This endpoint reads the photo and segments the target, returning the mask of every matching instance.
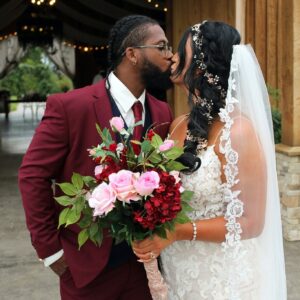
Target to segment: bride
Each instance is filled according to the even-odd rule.
[[[172,78],[174,82],[187,90],[191,113],[178,117],[171,126],[171,137],[185,147],[185,152],[180,160],[191,167],[188,171],[182,172],[181,179],[185,188],[195,192],[191,204],[193,210],[190,214],[191,223],[177,224],[174,231],[170,231],[166,240],[157,236],[134,244],[133,249],[137,256],[144,262],[160,256],[163,276],[168,286],[168,298],[174,300],[221,300],[225,299],[236,300],[286,300],[285,274],[280,213],[280,203],[277,182],[272,125],[268,96],[262,73],[251,46],[240,45],[240,36],[236,29],[224,23],[207,21],[189,28],[182,37],[177,54],[173,57]],[[199,168],[199,157],[202,163]]]

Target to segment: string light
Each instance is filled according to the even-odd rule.
[[[149,0],[145,0],[150,4],[152,4],[155,8],[160,9],[162,8],[159,8],[163,6],[164,5],[160,5],[160,3],[156,0],[157,1],[153,0],[155,1]],[[164,6],[163,11],[166,12],[168,11],[167,7],[165,7]]]
[[[13,36],[17,36],[17,32],[11,32],[13,33],[6,34],[2,36],[0,36],[0,41],[3,41]]]
[[[42,0],[30,0],[31,4],[39,6],[42,5],[46,5],[53,6],[56,2],[56,0],[46,0],[48,1]]]
[[[93,46],[81,45],[75,44],[68,42],[64,41],[63,44],[69,47],[74,47],[72,48],[77,49],[83,52],[89,52],[96,51],[105,50],[105,48],[108,48],[108,45],[104,46],[105,45],[99,46]]]
[[[85,45],[81,45],[72,43],[65,41],[63,41],[63,44],[69,47],[80,50],[84,52],[101,51],[102,51],[108,48],[108,45],[91,46]],[[0,36],[0,42],[4,41],[13,36],[17,36],[19,34],[16,32],[13,32]],[[31,29],[36,30],[33,28],[27,28],[29,27],[25,25],[23,28],[23,30],[26,26],[26,29],[33,30]],[[40,27],[38,31],[42,31],[44,29]]]

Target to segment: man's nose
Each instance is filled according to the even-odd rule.
[[[167,59],[172,61],[173,56],[173,52],[170,50],[169,50],[166,57]]]

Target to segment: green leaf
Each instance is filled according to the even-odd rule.
[[[106,128],[105,127],[102,131],[99,125],[97,123],[96,126],[97,131],[101,138],[103,142],[106,146],[109,146],[111,144],[112,140],[111,135],[108,129]]]
[[[193,207],[192,207],[186,202],[183,201],[181,202],[182,210],[184,213],[192,212],[194,210]]]
[[[166,166],[167,170],[170,171],[174,170],[179,171],[186,169],[188,168],[186,167],[181,163],[176,161],[169,161]]]
[[[106,136],[104,136],[102,131],[99,125],[97,123],[95,124],[96,126],[97,131],[101,138],[104,143],[105,137]]]
[[[86,241],[87,241],[89,237],[87,229],[84,229],[79,233],[78,238],[79,250],[83,244],[84,245]]]
[[[67,219],[66,226],[76,223],[80,218],[81,214],[80,216],[80,213],[78,213],[77,214],[76,209],[72,209],[72,211],[71,209],[67,216]]]
[[[162,238],[167,239],[167,233],[164,227],[158,227],[155,231],[155,232],[158,236]]]
[[[82,228],[84,228],[90,225],[90,224],[92,220],[92,216],[88,214],[84,214],[78,225]]]
[[[187,201],[191,200],[192,196],[193,196],[194,192],[186,190],[181,194],[181,200],[183,201]]]
[[[105,151],[100,148],[97,148],[95,149],[96,153],[95,157],[102,157],[102,158],[106,155],[106,151]]]
[[[145,166],[153,168],[154,167],[156,167],[154,165],[149,163],[145,163]]]
[[[151,144],[154,148],[158,148],[162,143],[163,145],[163,142],[161,138],[158,134],[156,134],[152,137]]]
[[[144,240],[145,238],[149,236],[149,231],[145,232],[134,232],[134,240]]]
[[[58,228],[62,225],[66,223],[67,221],[67,217],[69,213],[70,209],[71,208],[66,208],[62,210],[59,215],[59,223]]]
[[[176,217],[175,220],[177,223],[184,224],[190,222],[190,220],[188,216],[184,213],[183,212],[179,212]]]
[[[93,237],[93,238],[90,239],[97,245],[100,246],[102,243],[103,237],[103,233],[102,228],[99,228],[99,229]]]
[[[166,167],[165,169],[164,165],[160,164],[157,166],[162,169],[164,171],[166,171]]]
[[[82,178],[85,184],[89,186],[89,184],[94,183],[96,182],[95,178],[94,178],[90,176],[83,176]]]
[[[142,142],[141,147],[142,153],[143,151],[146,155],[152,148],[152,146],[149,140],[146,140]]]
[[[164,223],[164,227],[168,230],[170,231],[174,231],[175,229],[174,221],[172,221]]]
[[[54,198],[60,205],[64,206],[68,206],[74,204],[73,199],[73,198],[68,197],[70,196],[61,196],[59,197],[54,197]]]
[[[162,158],[160,154],[155,152],[153,152],[148,158],[150,162],[155,163],[153,164],[157,164],[161,162],[162,160]]]
[[[98,230],[98,224],[94,222],[93,222],[90,227],[89,230],[89,234],[90,238],[92,238],[97,234]]]
[[[75,196],[77,194],[78,190],[70,183],[60,183],[62,184],[58,184],[61,189],[64,193],[65,194],[69,196]]]
[[[83,179],[81,175],[77,173],[73,173],[71,180],[74,186],[77,190],[81,190],[83,187],[84,183]]]
[[[112,138],[109,130],[107,129],[109,128],[104,128],[103,131],[104,140],[103,140],[107,147],[108,146],[112,143]]]
[[[182,155],[184,152],[182,148],[174,147],[169,150],[164,152],[163,152],[166,158],[171,159],[169,160],[174,160]]]
[[[76,213],[80,215],[85,206],[86,202],[85,198],[82,196],[80,196],[76,198],[76,201],[74,206],[75,206]]]

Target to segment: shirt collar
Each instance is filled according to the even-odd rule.
[[[140,97],[136,98],[131,92],[117,76],[112,72],[108,75],[108,79],[110,84],[110,92],[114,100],[122,110],[126,113],[130,110],[132,106],[136,101],[140,101],[141,102],[143,106],[143,110],[145,111],[145,99],[146,91],[144,90]]]

